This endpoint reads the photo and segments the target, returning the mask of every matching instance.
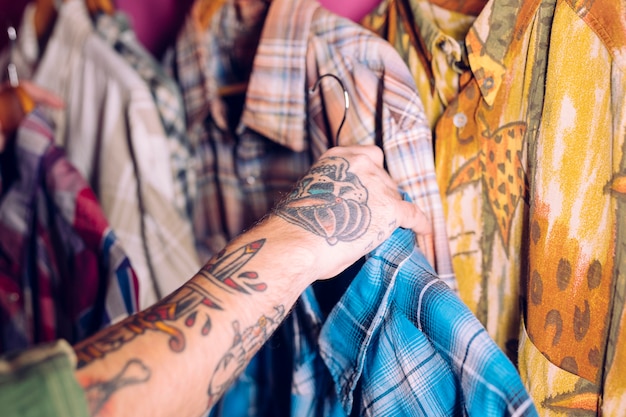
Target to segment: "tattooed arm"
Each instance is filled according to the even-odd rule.
[[[411,228],[420,233],[430,233],[429,223],[414,205],[401,200],[395,184],[382,168],[383,154],[376,146],[334,148],[324,154],[299,182],[296,187],[269,215],[253,228],[232,241],[179,290],[153,306],[99,333],[75,347],[79,362],[77,377],[84,389],[93,415],[110,416],[197,416],[215,403],[284,318],[304,289],[314,281],[333,277],[386,239],[397,226]]]

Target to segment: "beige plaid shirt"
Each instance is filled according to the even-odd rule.
[[[139,279],[140,291],[140,308],[144,308],[177,288],[194,274],[200,266],[194,246],[190,223],[176,208],[167,139],[150,91],[137,73],[96,34],[83,2],[78,0],[63,3],[54,30],[45,50],[36,65],[33,81],[63,97],[66,108],[51,115],[56,123],[56,137],[67,153],[69,159],[91,184],[113,229],[120,240]],[[23,26],[34,22],[25,20]]]
[[[315,93],[310,95],[308,90],[322,74],[330,73],[339,76],[352,102],[339,137],[339,145],[360,144],[378,144],[383,148],[388,169],[392,176],[431,220],[434,231],[433,240],[419,242],[443,279],[455,288],[439,192],[435,177],[431,132],[411,74],[406,65],[389,44],[353,22],[330,13],[313,1],[274,0],[267,11],[259,38],[258,48],[237,44],[237,34],[252,37],[256,27],[243,28],[232,11],[232,2],[227,3],[214,17],[213,23],[204,30],[190,17],[180,34],[177,46],[177,71],[186,104],[191,141],[196,143],[201,170],[198,174],[198,197],[195,208],[194,225],[199,252],[204,257],[221,248],[224,242],[248,227],[265,213],[279,196],[287,191],[309,166],[333,141],[344,113],[344,99],[342,87],[328,76]],[[220,97],[217,92],[220,87],[246,80],[246,73],[238,79],[232,73],[232,67],[241,62],[253,62],[241,118],[237,119],[231,98]]]

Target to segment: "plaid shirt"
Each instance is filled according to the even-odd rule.
[[[139,279],[140,308],[144,308],[176,289],[201,268],[194,245],[190,221],[177,207],[172,174],[170,148],[152,94],[140,76],[95,31],[83,1],[73,0],[62,3],[53,32],[37,65],[33,81],[62,97],[66,104],[65,109],[50,111],[54,123],[57,143],[63,147],[72,163],[90,183],[100,202],[107,218],[125,250]]]
[[[489,336],[482,325],[450,288],[439,279],[414,243],[413,232],[398,228],[393,235],[370,255],[342,298],[324,321],[312,290],[307,290],[289,318],[283,335],[291,333],[290,355],[286,356],[284,343],[273,345],[247,369],[213,414],[232,416],[290,415],[299,417],[363,415],[370,416],[440,416],[463,415],[488,416],[536,416],[537,412],[514,366]],[[292,358],[293,372],[289,379],[264,375],[268,366],[290,368],[287,357]],[[280,396],[284,391],[292,393],[290,397]]]
[[[165,67],[154,58],[139,42],[126,17],[123,13],[118,12],[112,15],[101,13],[96,17],[96,28],[98,32],[124,59],[141,77],[145,82],[153,96],[167,139],[171,161],[172,174],[174,182],[174,202],[184,215],[191,216],[192,202],[195,196],[195,172],[196,168],[193,163],[189,141],[186,134],[185,113],[180,89],[173,78],[165,71]]]
[[[222,248],[225,243],[266,213],[281,194],[286,192],[320,154],[333,144],[344,112],[344,94],[340,86],[329,78],[323,80],[318,90],[311,95],[308,91],[322,74],[332,73],[341,79],[351,100],[345,124],[338,139],[339,145],[360,144],[379,144],[384,150],[387,167],[393,177],[431,220],[434,231],[433,242],[420,242],[439,273],[451,286],[455,286],[438,187],[435,178],[431,133],[412,77],[406,65],[388,43],[351,21],[332,14],[314,1],[274,0],[269,6],[262,30],[254,26],[243,28],[229,2],[217,13],[206,31],[201,32],[191,16],[181,31],[177,44],[177,73],[185,102],[190,139],[196,146],[199,160],[198,193],[193,220],[197,243],[203,258]],[[237,99],[218,96],[218,88],[247,80],[248,85],[240,119],[232,102]],[[238,36],[248,39],[257,33],[260,41],[257,48],[238,40]],[[250,62],[250,79],[244,71],[234,72],[233,68],[246,68]]]
[[[90,416],[87,401],[84,390],[75,378],[76,356],[71,346],[65,340],[59,340],[52,343],[42,345],[26,350],[0,357],[0,407],[3,417],[86,417]]]
[[[61,338],[74,343],[115,322],[137,311],[137,279],[128,259],[108,223],[92,190],[78,171],[68,162],[63,151],[54,145],[54,136],[49,122],[36,110],[25,119],[17,134],[14,152],[7,151],[2,155],[3,181],[3,193],[0,208],[0,327],[1,331],[0,351],[26,348],[36,344]]]

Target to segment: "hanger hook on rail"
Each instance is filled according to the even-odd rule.
[[[17,87],[19,84],[19,79],[16,65],[13,61],[14,55],[13,55],[16,47],[17,37],[17,32],[14,26],[9,25],[7,29],[7,33],[9,41],[10,53],[10,57],[8,65],[7,63],[7,68],[9,80],[10,87]]]

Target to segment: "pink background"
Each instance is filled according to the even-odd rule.
[[[132,20],[135,31],[140,41],[151,51],[158,56],[169,43],[183,17],[188,7],[192,4],[194,0],[115,0],[116,7],[128,13]],[[362,18],[378,4],[381,0],[317,0],[326,8],[338,14],[356,21]],[[150,11],[150,17],[145,11],[148,6]]]
[[[158,56],[172,40],[188,8],[194,0],[112,0],[118,9],[124,11],[130,16],[134,28],[140,41],[151,51]],[[326,8],[342,16],[358,21],[376,6],[381,0],[317,0]],[[0,0],[0,25],[2,25],[2,32],[0,36],[0,48],[7,43],[6,29],[9,24],[18,25],[24,8],[28,0]]]

